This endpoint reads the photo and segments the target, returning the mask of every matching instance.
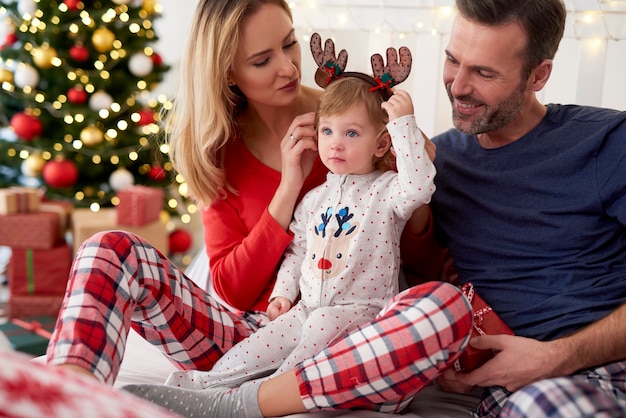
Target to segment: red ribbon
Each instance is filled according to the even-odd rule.
[[[42,324],[36,321],[29,322],[18,319],[12,319],[11,322],[18,326],[27,330],[35,333],[45,338],[49,339],[52,337],[52,333],[43,328]]]
[[[372,87],[368,89],[371,93],[372,92],[379,89],[385,89],[391,91],[391,88],[393,83],[393,79],[388,79],[387,81],[383,81],[380,77],[376,77],[375,80],[377,83],[377,85]]]
[[[492,309],[489,305],[480,309],[474,311],[473,316],[474,319],[473,324],[474,329],[481,335],[487,335],[480,327],[484,319],[485,315],[492,311]],[[471,304],[475,293],[473,286],[470,282],[462,286],[462,292],[468,299]]]

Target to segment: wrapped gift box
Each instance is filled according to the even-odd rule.
[[[88,238],[94,234],[99,232],[111,230],[124,230],[138,235],[147,241],[163,253],[167,255],[168,247],[168,235],[165,224],[159,220],[150,223],[139,227],[125,226],[117,224],[117,216],[115,208],[107,208],[95,213],[88,209],[75,209],[72,214],[73,250],[75,254],[82,243]]]
[[[50,337],[55,325],[56,317],[48,316],[36,316],[34,317],[16,318],[0,325],[0,331],[4,333],[15,350],[38,356],[45,354]]]
[[[36,316],[50,316],[56,318],[58,315],[65,295],[10,295],[7,305],[8,316],[11,318],[22,318]]]
[[[9,215],[0,215],[0,244],[14,248],[29,249],[49,249],[59,244],[64,234],[65,225],[58,213],[43,211],[32,213],[20,213]]]
[[[162,189],[138,185],[134,185],[118,192],[119,203],[116,207],[117,213],[117,221],[118,225],[131,226],[135,227],[145,225],[158,220],[163,206],[164,193]]]
[[[9,289],[12,295],[55,294],[64,295],[72,261],[72,248],[63,241],[61,244],[50,249],[13,249],[11,258],[9,263],[8,274]]]
[[[61,224],[60,229],[64,232],[71,227],[71,215],[73,211],[74,207],[73,203],[68,201],[64,201],[56,200],[52,201],[48,200],[43,200],[40,204],[40,211],[51,212],[57,213],[59,215]]]
[[[40,197],[38,192],[36,189],[24,187],[11,187],[0,189],[0,215],[6,215],[18,213],[35,212],[39,210],[40,204]]]

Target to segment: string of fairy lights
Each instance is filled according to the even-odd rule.
[[[324,29],[331,30],[357,30],[373,33],[389,33],[402,39],[409,34],[423,34],[440,35],[448,33],[455,13],[454,0],[364,0],[358,1],[336,0],[290,0],[296,27],[306,33]],[[626,39],[626,0],[564,0],[569,14],[565,36],[577,39],[605,39],[617,41]]]

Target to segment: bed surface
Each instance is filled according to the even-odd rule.
[[[348,418],[385,418],[394,417],[417,418],[452,418],[469,417],[471,408],[478,402],[478,398],[474,396],[445,393],[433,387],[428,387],[419,394],[411,405],[401,414],[387,414],[369,411],[333,411],[314,413],[315,418],[331,418],[335,417]],[[127,341],[127,347],[121,370],[115,385],[117,387],[133,383],[164,383],[170,372],[178,370],[157,350],[132,330]],[[288,416],[292,418],[309,418],[311,414],[296,414]]]

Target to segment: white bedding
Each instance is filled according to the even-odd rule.
[[[469,412],[474,405],[478,402],[478,398],[474,396],[451,394],[445,393],[433,387],[428,387],[419,394],[409,408],[401,414],[386,414],[369,411],[344,411],[322,412],[313,415],[317,418],[329,418],[333,417],[350,418],[386,418],[396,416],[401,416],[407,418],[455,418],[471,416]],[[121,370],[115,385],[117,387],[133,383],[164,383],[169,373],[177,369],[157,350],[132,330],[127,341],[127,347]],[[310,418],[311,414],[294,414],[289,418]]]

